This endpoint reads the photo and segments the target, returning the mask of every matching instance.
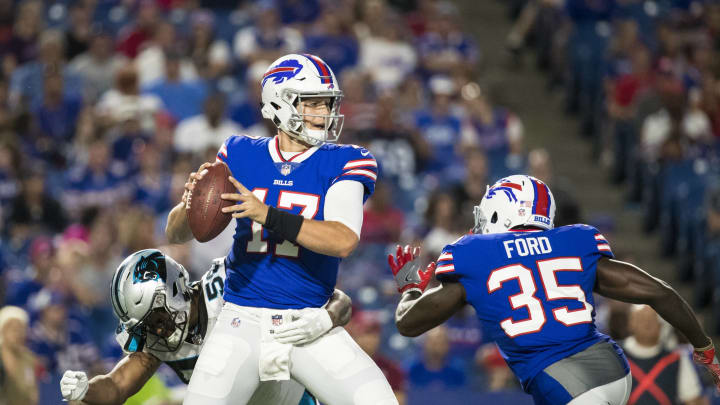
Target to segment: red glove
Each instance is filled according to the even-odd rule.
[[[436,266],[435,262],[431,262],[424,271],[419,271],[420,265],[417,259],[420,253],[420,248],[407,245],[403,249],[398,244],[395,258],[392,254],[388,255],[388,261],[400,293],[413,290],[418,291],[421,293],[426,289],[429,282],[432,278],[434,274]]]
[[[711,343],[708,347],[701,349],[696,349],[693,353],[693,360],[697,363],[703,365],[709,372],[712,377],[714,384],[720,393],[720,364],[715,354],[715,348]]]

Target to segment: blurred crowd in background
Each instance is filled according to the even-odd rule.
[[[188,175],[204,161],[212,161],[223,140],[234,134],[273,136],[276,128],[259,115],[260,79],[270,62],[287,53],[313,53],[331,65],[345,95],[341,109],[346,118],[340,142],[366,146],[378,159],[381,174],[374,196],[366,203],[361,245],[341,266],[339,286],[354,299],[354,316],[348,330],[381,366],[400,398],[416,390],[484,392],[520,389],[494,345],[487,345],[470,308],[418,340],[400,337],[392,321],[398,297],[385,257],[397,242],[421,244],[428,260],[473,226],[472,209],[491,182],[511,173],[526,172],[548,183],[558,203],[556,226],[583,221],[570,184],[553,174],[550,155],[545,149],[527,150],[522,119],[498,104],[478,82],[483,53],[461,27],[462,17],[453,2],[438,0],[76,0],[0,0],[0,304],[10,306],[0,311],[0,351],[27,341],[15,379],[37,383],[41,405],[60,403],[58,380],[66,369],[106,373],[123,355],[113,336],[117,325],[108,297],[111,275],[125,256],[140,249],[158,247],[184,265],[196,279],[209,268],[211,259],[225,255],[231,244],[232,226],[211,242],[168,246],[163,232],[168,211],[179,201]],[[583,130],[597,144],[597,156],[613,163],[613,181],[629,184],[629,198],[645,208],[648,229],[665,234],[663,252],[685,258],[680,271],[703,287],[701,304],[710,304],[714,285],[705,278],[720,270],[720,194],[712,191],[720,131],[720,90],[713,57],[720,42],[720,5],[678,1],[516,0],[505,2],[515,23],[507,44],[515,55],[534,45],[539,66],[548,71],[549,86],[567,91],[568,110],[583,117]],[[626,338],[627,307],[599,304],[600,327]],[[168,399],[182,383],[166,368],[149,384],[150,396]],[[38,402],[27,388],[25,404]]]

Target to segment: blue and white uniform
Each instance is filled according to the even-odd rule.
[[[234,177],[266,204],[315,220],[326,220],[326,195],[331,187],[343,181],[352,181],[362,184],[362,203],[373,193],[377,174],[377,162],[366,149],[350,145],[327,144],[311,148],[286,160],[280,151],[278,138],[258,138],[246,136],[233,136],[226,141],[217,156],[228,165]],[[296,309],[323,306],[330,298],[335,286],[340,259],[317,253],[291,242],[277,239],[259,224],[247,219],[237,220],[233,246],[228,256],[228,279],[225,294],[226,301],[242,306],[287,309]]]
[[[587,225],[573,225],[548,230],[467,235],[445,247],[437,262],[436,276],[441,281],[460,282],[465,289],[467,301],[475,308],[483,329],[483,335],[496,342],[509,366],[519,379],[524,389],[534,397],[537,404],[593,403],[589,402],[576,402],[579,396],[588,390],[624,378],[630,371],[622,351],[611,338],[598,331],[594,322],[595,313],[593,296],[597,262],[603,257],[614,258],[609,243],[595,228]],[[567,359],[576,359],[575,364],[583,364],[575,374],[582,374],[583,381],[573,381],[574,376],[561,375],[559,364],[566,370],[573,367]],[[595,364],[601,363],[605,370],[592,370],[588,358],[594,357]]]
[[[185,405],[227,405],[247,402],[261,381],[296,379],[322,402],[339,405],[396,405],[397,401],[388,382],[378,367],[340,326],[305,344],[291,345],[279,343],[274,337],[275,328],[301,316],[316,320],[324,314],[317,314],[330,299],[335,286],[340,259],[315,252],[271,234],[259,223],[246,219],[237,219],[233,245],[228,255],[224,297],[226,301],[215,328],[201,354],[189,385]],[[342,93],[331,69],[320,57],[308,54],[289,54],[273,62],[263,75],[261,113],[278,128],[279,135],[273,138],[231,136],[220,149],[217,158],[227,164],[233,176],[265,204],[302,216],[307,220],[340,222],[360,237],[363,203],[373,194],[378,169],[374,158],[365,148],[337,144],[344,117],[339,110]],[[287,137],[308,146],[303,152],[291,154],[280,150],[280,137]],[[326,319],[324,325],[312,324],[313,330],[320,333],[328,329]]]

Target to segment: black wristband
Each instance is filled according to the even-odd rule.
[[[272,206],[269,206],[267,215],[264,227],[274,234],[276,236],[295,243],[304,219],[301,215],[292,214],[278,209]]]

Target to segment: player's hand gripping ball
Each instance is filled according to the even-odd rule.
[[[267,218],[269,207],[237,180],[231,176],[229,179],[233,186],[233,190],[227,192],[221,196],[224,200],[228,201],[231,205],[221,209],[223,213],[231,214],[233,218],[248,218],[263,225],[265,224]]]
[[[419,247],[411,247],[407,245],[403,248],[398,245],[396,255],[388,254],[388,261],[400,293],[413,290],[422,293],[427,287],[434,274],[436,266],[436,262],[431,262],[424,271],[420,271],[420,265],[418,258],[420,251]]]
[[[233,192],[235,188],[229,180],[231,173],[225,162],[216,162],[212,164],[204,163],[197,172],[191,173],[183,198],[185,205],[188,223],[194,237],[200,242],[206,242],[213,239],[226,228],[232,217],[221,210],[234,202],[225,200],[220,197],[223,193]]]

